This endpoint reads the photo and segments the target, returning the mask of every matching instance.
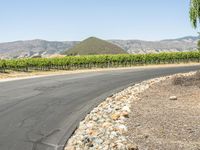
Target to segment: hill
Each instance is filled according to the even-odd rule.
[[[94,37],[91,37],[87,39],[74,46],[74,47],[66,51],[65,54],[70,55],[83,55],[100,54],[120,54],[127,53],[127,52],[123,50],[123,49],[116,45],[111,43]]]
[[[149,53],[168,52],[172,52],[185,51],[189,51],[196,50],[197,48],[197,41],[198,41],[200,37],[192,36],[186,36],[188,37],[184,37],[175,39],[170,39],[158,41],[151,41],[133,40],[111,40],[109,41],[119,46],[125,50],[129,53]]]
[[[37,39],[35,40],[22,41],[8,42],[4,43],[0,43],[0,58],[19,58],[36,56],[40,55],[41,56],[54,54],[58,54],[72,47],[78,43],[80,42],[72,41],[61,42],[53,41],[48,41]]]
[[[0,43],[0,59],[3,58],[11,58],[30,57],[40,55],[43,57],[48,56],[54,54],[59,54],[65,52],[81,42],[77,41],[52,41],[40,40],[36,39],[38,40],[19,41],[3,43]],[[152,53],[176,51],[191,51],[196,49],[197,41],[200,37],[193,36],[190,36],[181,38],[174,39],[170,39],[158,41],[153,41],[131,40],[109,40],[108,42],[112,43],[119,46],[120,47],[129,53]]]

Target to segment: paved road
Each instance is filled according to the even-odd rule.
[[[180,72],[185,72],[199,69],[200,66],[195,66],[191,67],[163,68],[156,69],[154,68],[144,69],[134,69],[111,71],[94,72],[46,77],[37,78],[20,80],[0,83],[0,150],[61,150],[66,141],[72,133],[78,123],[88,112],[105,98],[110,95],[132,84],[148,79],[160,76],[172,74]]]

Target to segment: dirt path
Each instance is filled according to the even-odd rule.
[[[198,87],[199,83],[195,85],[189,86],[174,85],[171,79],[156,84],[151,87],[143,93],[139,95],[139,100],[134,100],[132,107],[130,118],[127,124],[129,130],[128,134],[128,138],[131,143],[138,145],[139,150],[200,150],[200,88]],[[169,100],[169,97],[174,95],[177,96],[178,100]]]

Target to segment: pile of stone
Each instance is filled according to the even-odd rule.
[[[73,136],[69,139],[66,145],[65,150],[138,150],[138,147],[129,143],[125,135],[128,130],[125,124],[126,121],[129,116],[131,104],[133,100],[138,100],[137,95],[142,92],[148,88],[153,84],[164,80],[170,77],[171,76],[164,77],[153,79],[137,84],[122,91],[116,94],[111,97],[109,97],[97,107],[92,110],[80,124],[78,128],[75,132]]]

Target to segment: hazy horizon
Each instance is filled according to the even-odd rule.
[[[12,42],[25,41],[41,40],[52,42],[68,42],[79,41],[77,42],[82,41],[90,37],[94,37],[95,36],[90,36],[88,37],[87,37],[81,40],[53,40],[39,39],[28,39],[22,40],[8,41],[0,42],[1,43],[8,43]],[[155,41],[170,40],[177,39],[187,37],[192,37],[190,36],[195,37],[199,36],[197,35],[189,35],[187,36],[188,35],[181,37],[173,38],[169,39],[171,38],[167,38],[158,40],[150,40],[136,39],[138,38],[134,39],[122,39],[124,38],[116,39],[101,39],[104,40],[108,40],[106,41],[113,40],[125,40],[123,41],[130,40],[136,40],[145,41],[149,42],[147,41],[157,42]],[[95,37],[98,38],[100,37]]]

